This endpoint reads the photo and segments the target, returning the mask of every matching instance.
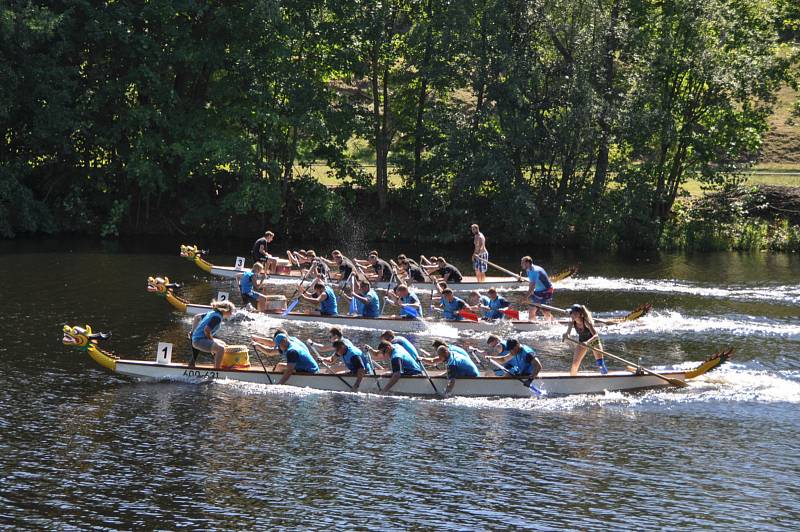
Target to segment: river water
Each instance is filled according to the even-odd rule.
[[[106,373],[80,351],[60,345],[62,324],[91,324],[94,329],[114,333],[105,348],[128,358],[153,358],[157,341],[173,342],[178,360],[186,355],[189,318],[173,312],[162,299],[144,291],[146,276],[163,273],[184,284],[179,293],[204,304],[221,289],[238,296],[231,282],[209,277],[178,256],[173,242],[147,246],[54,240],[0,243],[3,313],[0,330],[0,525],[19,528],[390,529],[706,529],[794,529],[800,514],[800,257],[789,255],[743,254],[674,255],[647,260],[549,255],[536,260],[553,272],[579,261],[580,275],[558,286],[554,305],[584,302],[601,315],[619,315],[645,301],[654,304],[654,312],[639,321],[604,330],[605,348],[657,368],[688,367],[726,345],[737,348],[731,363],[697,380],[686,389],[558,398],[429,400],[312,391],[286,387],[226,383],[135,382]],[[546,370],[567,369],[571,356],[557,329],[521,335],[540,352]],[[274,320],[242,314],[226,323],[220,336],[237,343],[278,325]],[[325,341],[325,326],[291,326],[291,333]],[[423,344],[434,336],[457,336],[458,332],[439,326],[415,338]],[[357,343],[375,342],[377,333],[361,330],[350,335]],[[232,264],[233,254],[211,256],[213,263]],[[459,340],[476,346],[484,337],[462,334]],[[289,294],[294,286],[284,284],[275,289]],[[511,267],[518,257],[498,258]],[[508,296],[521,302],[521,291]]]

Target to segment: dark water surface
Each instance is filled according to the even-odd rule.
[[[220,290],[237,292],[230,282],[206,275],[176,255],[175,242],[128,245],[54,241],[0,243],[3,313],[0,336],[0,525],[26,528],[205,529],[328,528],[342,529],[431,528],[451,530],[517,528],[560,529],[795,529],[800,510],[800,257],[788,255],[713,254],[642,260],[552,254],[539,258],[551,272],[579,261],[582,273],[558,288],[555,305],[584,302],[602,315],[618,314],[650,301],[656,311],[636,323],[612,327],[603,332],[607,349],[661,368],[692,365],[726,344],[738,348],[732,363],[694,382],[688,389],[543,399],[450,399],[443,401],[320,392],[284,387],[217,382],[208,384],[134,382],[106,373],[82,352],[60,345],[62,324],[91,324],[95,330],[114,332],[106,348],[129,358],[152,358],[158,341],[174,342],[176,359],[186,356],[189,318],[173,312],[162,299],[144,291],[146,276],[163,273],[186,284],[178,291],[194,302],[206,302]],[[556,329],[521,335],[539,351],[546,369],[565,369],[572,358]],[[237,343],[279,324],[273,319],[242,314],[225,324],[220,336]],[[324,341],[326,328],[312,325],[290,327],[291,333]],[[458,337],[458,332],[442,325],[415,338],[423,345],[436,335]],[[234,254],[223,246],[211,261],[231,265]],[[351,335],[358,343],[375,342],[378,333],[362,330]],[[459,341],[482,344],[483,336],[462,334]],[[519,256],[500,256],[501,263],[512,266]],[[289,294],[294,286],[287,284],[276,289]],[[521,302],[522,292],[509,293]]]

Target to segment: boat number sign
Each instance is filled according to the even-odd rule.
[[[217,301],[221,302],[228,301],[229,297],[229,292],[219,291],[217,295]]]
[[[157,363],[163,365],[167,365],[171,363],[171,359],[173,344],[165,342],[159,342],[157,348],[156,359]]]
[[[235,270],[240,271],[244,269],[245,263],[245,258],[243,257],[236,257],[235,264]]]

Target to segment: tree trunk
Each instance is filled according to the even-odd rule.
[[[605,187],[609,162],[609,154],[611,134],[611,112],[613,108],[614,92],[614,58],[618,45],[618,41],[616,33],[619,20],[620,0],[615,0],[610,15],[609,27],[607,31],[603,67],[603,83],[602,88],[603,106],[599,118],[600,136],[595,168],[595,173],[592,186],[592,198],[595,202],[601,195]]]
[[[432,53],[432,0],[428,0],[426,5],[427,23],[423,60],[420,69],[419,78],[420,84],[417,103],[417,109],[415,129],[413,175],[414,186],[418,189],[421,185],[421,159],[424,129],[423,125],[424,113],[427,100],[428,80],[428,70]]]

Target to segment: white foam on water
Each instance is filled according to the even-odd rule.
[[[627,278],[610,278],[595,276],[570,278],[558,283],[557,288],[561,290],[642,292],[691,295],[705,297],[800,304],[800,285],[749,285],[741,284],[722,287],[680,280],[645,279]]]
[[[685,316],[675,311],[654,311],[646,316],[634,321],[612,326],[605,327],[600,331],[603,336],[616,335],[626,336],[647,333],[671,334],[684,333],[723,333],[736,336],[750,336],[800,338],[800,322],[791,322],[744,315],[712,316]]]

